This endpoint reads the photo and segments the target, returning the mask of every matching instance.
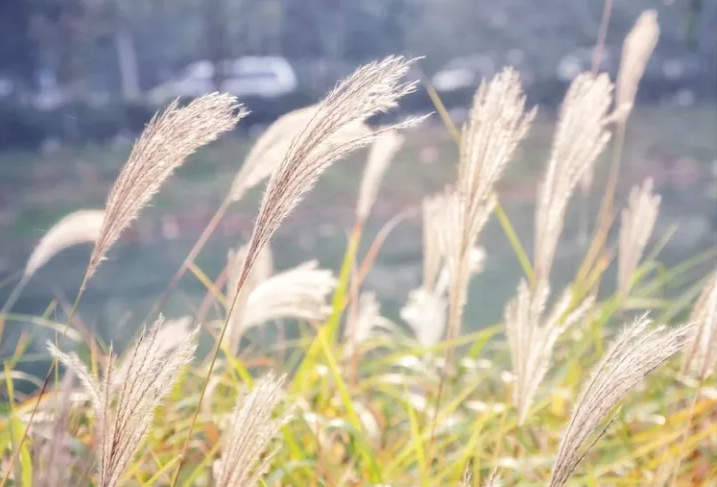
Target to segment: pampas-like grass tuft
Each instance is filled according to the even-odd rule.
[[[495,205],[494,188],[508,164],[512,160],[519,145],[527,134],[535,115],[535,110],[525,111],[525,98],[518,73],[510,68],[506,68],[489,82],[482,82],[476,94],[468,120],[462,131],[458,177],[454,192],[447,199],[443,217],[449,221],[447,227],[450,233],[444,235],[444,253],[451,281],[447,339],[455,339],[460,332],[463,311],[467,297],[467,289],[470,276],[471,253],[479,234],[492,212]]]
[[[237,285],[242,286],[259,252],[266,244],[281,223],[314,185],[318,177],[330,164],[357,149],[373,142],[382,132],[373,132],[347,140],[336,140],[336,135],[358,124],[363,123],[374,114],[385,112],[396,106],[399,99],[415,90],[415,83],[401,83],[401,78],[407,73],[412,62],[399,57],[389,57],[382,61],[371,63],[361,67],[334,89],[319,106],[316,113],[299,137],[293,141],[284,159],[272,174],[265,192]],[[411,119],[384,130],[397,129],[414,125],[421,119]],[[232,294],[236,295],[239,289],[235,289]]]
[[[94,243],[100,235],[104,217],[104,210],[79,210],[64,217],[48,230],[33,251],[26,265],[23,277],[28,278],[32,276],[58,253],[72,246],[83,243]]]
[[[588,311],[593,303],[593,299],[587,299],[577,308],[570,310],[572,294],[569,290],[564,293],[547,316],[545,312],[550,291],[549,287],[543,282],[536,288],[530,288],[525,281],[521,281],[517,291],[517,296],[507,304],[505,314],[505,323],[513,374],[515,378],[513,386],[513,401],[518,413],[520,425],[525,422],[538,390],[550,367],[554,347],[559,337],[571,326],[578,322]]]
[[[121,385],[115,385],[116,381],[112,356],[107,357],[107,366],[101,383],[95,380],[85,365],[75,354],[64,354],[51,343],[48,347],[51,355],[78,376],[90,397],[94,408],[96,435],[99,447],[99,487],[114,487],[118,485],[122,476],[141,444],[150,427],[156,408],[171,391],[184,367],[193,360],[198,330],[183,334],[180,345],[168,351],[164,349],[159,342],[162,319],[160,318],[149,330],[145,329],[138,338],[129,356],[127,369]]]
[[[534,254],[534,268],[536,282],[548,281],[550,272],[562,231],[568,202],[576,186],[585,173],[590,170],[609,141],[610,134],[607,128],[608,121],[608,113],[612,100],[612,84],[606,74],[595,76],[585,72],[574,79],[570,87],[561,108],[546,175],[541,187],[536,208],[536,228]]]
[[[382,135],[375,141],[371,147],[368,157],[359,191],[359,195],[356,210],[356,214],[359,221],[365,221],[369,214],[375,202],[381,181],[388,166],[404,143],[405,137],[401,134],[395,131],[388,131]]]
[[[171,103],[165,111],[153,118],[134,146],[128,160],[111,189],[106,204],[104,221],[87,268],[85,282],[92,277],[100,263],[121,234],[136,218],[165,181],[189,156],[202,146],[217,139],[220,135],[231,130],[247,113],[237,102],[236,98],[227,94],[214,93],[203,96],[180,108],[177,101]]]
[[[717,364],[717,271],[714,271],[709,278],[696,303],[689,319],[694,325],[684,356],[684,370],[703,381],[713,373]]]
[[[618,293],[624,300],[628,295],[634,274],[642,257],[645,248],[652,233],[659,209],[661,199],[659,195],[653,195],[653,183],[651,179],[647,179],[642,186],[632,188],[629,195],[628,206],[623,210],[619,238],[618,271]]]
[[[215,487],[255,487],[268,468],[273,457],[273,451],[267,451],[272,441],[278,436],[280,428],[290,419],[289,413],[284,413],[275,419],[271,419],[273,412],[286,396],[283,390],[284,380],[269,374],[258,380],[250,391],[245,390],[239,394],[229,429],[224,433],[222,458],[218,464]]]
[[[624,41],[621,59],[616,86],[616,106],[625,111],[625,118],[629,115],[635,101],[639,83],[645,71],[647,63],[657,44],[659,36],[659,26],[657,20],[657,14],[655,10],[646,10],[640,16]]]
[[[581,393],[562,438],[556,460],[553,467],[549,487],[561,487],[565,485],[587,453],[605,432],[608,426],[599,429],[601,425],[618,403],[650,373],[680,351],[684,346],[691,331],[689,326],[672,329],[661,327],[650,327],[651,322],[644,314],[618,336],[597,367],[591,379]]]

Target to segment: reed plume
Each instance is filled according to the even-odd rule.
[[[447,300],[445,296],[444,297],[422,287],[412,290],[409,294],[407,302],[400,312],[401,317],[410,327],[413,331],[420,345],[424,347],[430,347],[439,343],[445,331],[447,316]]]
[[[362,222],[366,220],[375,202],[381,181],[388,166],[404,143],[405,137],[401,134],[395,131],[389,131],[382,134],[372,145],[368,157],[359,191],[356,213],[358,221]]]
[[[691,313],[690,322],[694,324],[683,358],[683,370],[701,380],[705,379],[714,373],[717,362],[717,271],[714,271],[709,278],[705,287],[702,291]]]
[[[336,135],[358,124],[364,123],[370,116],[394,108],[401,97],[415,90],[415,83],[400,83],[401,78],[407,73],[412,61],[406,61],[401,57],[389,57],[382,61],[368,64],[359,68],[347,79],[338,85],[319,106],[315,115],[298,138],[294,139],[285,157],[270,178],[249,243],[239,282],[241,286],[260,251],[285,218],[301,200],[304,194],[313,187],[318,177],[329,165],[352,151],[371,143],[382,134],[379,130],[346,140],[336,140]],[[411,126],[417,123],[419,119],[409,119],[383,131]]]
[[[28,278],[32,276],[58,253],[72,246],[83,243],[94,243],[99,236],[104,217],[104,210],[79,210],[66,216],[60,220],[48,230],[33,251],[26,265],[24,272],[24,277]]]
[[[660,196],[652,194],[653,184],[652,179],[647,179],[642,186],[632,188],[629,195],[628,206],[623,210],[619,238],[618,271],[618,293],[624,300],[628,296],[634,275],[653,230],[660,206]]]
[[[266,129],[255,142],[235,178],[232,184],[229,197],[232,202],[240,200],[248,190],[256,186],[269,177],[286,155],[295,139],[303,132],[317,114],[320,104],[314,104],[290,112],[280,117]],[[368,134],[371,129],[364,123],[355,123],[347,126],[333,135],[333,143],[339,143]]]
[[[215,487],[253,487],[258,485],[261,478],[267,471],[275,452],[267,449],[278,435],[281,428],[290,418],[289,413],[284,412],[277,419],[272,419],[272,415],[277,406],[285,400],[285,394],[283,390],[284,378],[277,379],[273,374],[268,374],[257,381],[252,389],[239,394],[229,429],[225,432],[223,441],[224,449],[218,466]]]
[[[459,335],[470,273],[470,255],[479,234],[494,208],[495,202],[494,186],[502,175],[508,163],[512,160],[519,145],[527,134],[535,115],[535,109],[526,113],[524,95],[518,73],[511,68],[506,68],[488,83],[482,82],[475,96],[469,118],[462,132],[457,184],[447,199],[443,216],[449,220],[448,228],[455,234],[444,236],[446,264],[451,278],[448,328],[447,339],[454,339]]]
[[[6,313],[11,309],[34,274],[58,253],[72,246],[83,243],[94,243],[99,236],[104,216],[104,212],[100,210],[79,210],[64,217],[48,230],[33,251],[26,264],[22,277],[8,297],[0,311],[0,337],[3,336],[5,317]]]
[[[512,369],[515,379],[513,391],[513,401],[518,413],[520,425],[525,422],[538,390],[550,367],[554,347],[559,337],[570,327],[584,317],[594,303],[592,298],[585,299],[578,307],[571,310],[572,294],[570,290],[565,291],[561,297],[553,306],[549,314],[545,313],[550,290],[546,282],[541,280],[537,288],[532,288],[523,280],[519,285],[516,296],[507,304],[505,312],[505,324],[511,359]]]
[[[222,134],[231,130],[247,113],[237,102],[235,97],[225,94],[214,93],[203,96],[180,108],[177,100],[170,104],[166,110],[152,119],[134,146],[129,157],[109,193],[105,210],[105,217],[86,271],[85,282],[91,278],[100,263],[121,234],[136,218],[165,181],[187,158],[199,148],[215,140]]]
[[[193,360],[198,330],[183,334],[180,346],[168,351],[163,349],[159,340],[162,321],[161,317],[149,330],[144,329],[136,341],[132,350],[123,383],[115,386],[114,361],[111,355],[106,358],[107,365],[101,382],[97,382],[76,354],[64,354],[50,342],[48,347],[51,355],[77,375],[91,399],[95,415],[95,434],[99,447],[99,487],[116,487],[132,458],[139,448],[150,427],[156,408],[173,388],[183,368]]]
[[[535,282],[549,281],[549,275],[562,231],[568,202],[581,177],[593,166],[609,140],[610,134],[607,129],[609,108],[611,104],[612,84],[606,74],[595,76],[589,73],[584,73],[575,78],[570,87],[563,102],[545,178],[542,183],[536,209],[536,228],[534,258]]]
[[[236,306],[231,323],[227,331],[227,342],[232,350],[237,350],[242,336],[247,330],[261,325],[266,322],[288,318],[312,321],[321,320],[327,317],[331,310],[327,302],[327,298],[334,288],[336,281],[330,270],[318,269],[317,261],[310,261],[299,266],[262,280],[251,279],[242,289],[242,293],[247,292],[246,301],[238,304],[243,307],[241,313],[237,313]]]
[[[589,382],[580,395],[560,444],[558,453],[552,471],[549,487],[560,487],[565,485],[587,453],[605,433],[609,425],[600,428],[600,426],[616,405],[650,373],[680,351],[684,346],[691,331],[689,326],[672,329],[661,327],[649,327],[651,321],[644,315],[635,320],[633,324],[619,335],[596,368]]]
[[[657,44],[659,36],[659,26],[657,20],[657,14],[655,10],[646,10],[640,16],[624,41],[621,59],[616,86],[616,104],[624,113],[626,119],[629,115],[635,101],[639,83],[644,74],[647,63]]]

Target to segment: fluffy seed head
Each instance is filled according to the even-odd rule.
[[[632,279],[642,257],[645,248],[653,230],[660,206],[660,196],[652,194],[653,184],[652,179],[647,179],[642,186],[632,188],[629,195],[628,206],[623,210],[619,238],[618,273],[618,291],[621,298],[626,298],[630,289]]]
[[[285,395],[283,390],[284,378],[278,379],[270,374],[258,380],[250,391],[245,390],[239,394],[229,429],[223,436],[224,449],[217,470],[215,487],[253,487],[258,485],[261,478],[266,472],[275,452],[267,451],[271,443],[278,435],[281,428],[289,419],[289,413],[284,413],[276,419],[272,419],[272,414],[279,404],[284,401]]]
[[[396,131],[388,131],[379,137],[372,145],[369,154],[359,192],[357,207],[357,218],[362,221],[367,218],[375,202],[380,184],[384,174],[388,166],[404,143],[405,137]]]
[[[64,217],[48,230],[33,251],[25,267],[24,274],[26,279],[31,277],[53,257],[60,252],[72,246],[83,243],[94,243],[99,236],[105,213],[101,210],[79,210]]]
[[[610,134],[607,129],[608,113],[611,104],[612,84],[606,74],[595,76],[589,73],[582,73],[572,82],[561,108],[560,115],[552,147],[552,151],[546,175],[541,187],[536,210],[535,263],[534,262],[536,280],[549,280],[549,274],[563,227],[567,204],[576,186],[585,173],[591,169],[610,138]]]
[[[158,340],[162,317],[151,328],[142,332],[132,349],[123,383],[117,386],[113,372],[113,361],[111,355],[107,358],[107,366],[102,383],[98,382],[75,354],[64,354],[52,344],[48,344],[50,353],[78,376],[93,402],[95,413],[96,436],[99,446],[99,487],[115,487],[141,444],[150,426],[156,408],[173,388],[181,371],[193,359],[198,330],[184,334],[180,345],[169,351],[164,350]]]
[[[445,331],[447,315],[446,317],[447,305],[446,298],[424,288],[419,288],[410,292],[407,302],[400,312],[401,317],[412,329],[419,343],[424,347],[429,347],[439,343]]]
[[[578,322],[586,314],[593,304],[593,299],[587,299],[576,308],[571,310],[572,293],[568,289],[555,304],[547,316],[545,312],[550,290],[545,280],[541,282],[532,290],[525,281],[521,281],[516,296],[506,305],[505,318],[506,333],[511,357],[512,370],[515,380],[513,392],[513,401],[519,416],[519,421],[522,425],[527,418],[529,410],[533,403],[539,387],[547,374],[551,364],[554,347],[559,337],[571,326]]]
[[[647,63],[655,48],[659,37],[659,26],[657,20],[657,14],[655,10],[646,10],[640,16],[624,41],[620,66],[618,74],[616,92],[616,102],[617,106],[627,111],[624,116],[628,116],[634,103],[640,81],[644,73]]]
[[[616,339],[599,364],[587,385],[580,395],[560,444],[559,450],[552,471],[549,487],[561,487],[565,485],[589,450],[605,432],[606,428],[598,429],[616,405],[650,373],[681,350],[691,332],[689,327],[670,329],[659,327],[649,328],[650,322],[645,315],[639,318]]]
[[[494,188],[508,164],[512,160],[519,145],[526,136],[535,116],[536,110],[525,113],[525,97],[518,73],[511,68],[506,68],[489,82],[482,82],[475,96],[469,118],[462,132],[458,179],[455,190],[446,200],[444,215],[448,222],[446,226],[456,234],[444,238],[446,263],[451,278],[448,332],[448,339],[455,339],[459,334],[470,275],[471,252],[481,230],[487,221],[495,205]]]
[[[685,351],[683,365],[685,371],[701,379],[705,379],[714,373],[717,362],[717,271],[714,271],[708,280],[695,305],[690,317],[690,321],[693,325],[692,332]]]
[[[242,285],[258,254],[284,219],[314,185],[318,177],[330,164],[356,149],[371,143],[380,135],[380,131],[337,143],[333,137],[348,127],[363,123],[372,115],[384,112],[396,106],[399,99],[414,90],[415,83],[404,84],[399,81],[407,73],[411,63],[400,57],[390,57],[380,62],[374,62],[359,68],[347,79],[339,84],[319,106],[316,113],[299,137],[294,140],[282,161],[271,176],[262,202],[238,283]],[[411,119],[388,129],[405,127],[417,123],[417,119]],[[238,289],[231,293],[233,299]]]
[[[310,261],[292,269],[277,274],[265,280],[255,287],[250,294],[244,319],[244,328],[248,328],[258,326],[265,322],[287,318],[302,319],[312,321],[324,319],[332,311],[326,300],[336,285],[336,280],[330,270],[318,269],[318,261]]]
[[[108,196],[103,224],[88,266],[85,281],[91,277],[106,254],[122,233],[136,218],[165,181],[189,156],[202,146],[217,139],[221,134],[231,130],[246,113],[237,102],[235,97],[225,94],[214,93],[203,96],[180,108],[177,101],[172,102],[165,111],[155,116],[146,128],[134,146],[127,162],[121,171]]]

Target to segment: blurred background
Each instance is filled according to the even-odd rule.
[[[281,114],[313,102],[358,65],[392,53],[425,57],[410,76],[431,82],[457,122],[461,121],[480,80],[511,64],[519,70],[531,104],[542,105],[533,133],[501,186],[500,197],[525,247],[532,247],[534,193],[548,156],[556,109],[572,77],[590,68],[604,3],[592,0],[241,0],[0,0],[0,300],[8,295],[31,250],[45,231],[63,215],[80,208],[100,208],[136,137],[156,109],[176,97],[191,97],[215,90],[234,92],[252,112],[236,133],[201,151],[181,169],[111,254],[83,299],[80,316],[107,338],[127,337],[160,293],[218,207],[255,136]],[[620,191],[650,176],[664,200],[655,234],[659,238],[679,225],[660,259],[672,265],[715,244],[717,225],[717,0],[614,0],[601,67],[615,78],[623,39],[643,9],[656,8],[662,35],[640,87],[638,108],[630,120]],[[341,262],[365,157],[363,152],[333,167],[271,242],[279,270],[313,258],[335,270]],[[457,151],[439,117],[435,116],[412,134],[386,176],[365,240],[369,242],[387,220],[440,188],[453,177]],[[473,284],[466,328],[474,329],[499,320],[506,300],[513,294],[521,271],[497,222],[491,221],[481,237],[489,255],[485,271]],[[391,234],[366,285],[385,299],[386,314],[392,318],[420,278],[420,222],[412,219]],[[55,313],[74,298],[91,249],[70,248],[42,269],[34,278],[13,309],[20,314]],[[585,251],[604,180],[604,162],[593,192],[576,197],[557,263],[556,285],[569,281]],[[257,209],[259,190],[234,207],[196,263],[212,280],[222,271],[228,249],[245,243]],[[194,309],[207,290],[188,273],[166,312],[174,318]],[[423,88],[403,102],[404,113],[426,113],[435,109]]]

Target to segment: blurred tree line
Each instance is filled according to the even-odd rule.
[[[125,97],[135,97],[140,89],[152,84],[188,62],[200,58],[214,60],[238,56],[280,54],[293,59],[311,58],[332,59],[357,63],[393,52],[404,52],[407,27],[414,21],[421,2],[413,0],[73,0],[1,0],[0,5],[0,74],[30,89],[41,83],[43,72],[51,72],[63,87],[80,92],[96,71],[115,74]]]
[[[316,96],[360,63],[394,53],[425,57],[420,67],[431,75],[453,57],[480,55],[498,68],[506,63],[516,65],[536,91],[546,96],[538,101],[550,104],[550,97],[563,91],[556,79],[556,68],[564,57],[579,50],[581,56],[594,45],[604,2],[597,0],[544,0],[530,3],[523,0],[0,0],[0,146],[11,144],[33,147],[50,138],[73,140],[101,140],[142,127],[152,110],[142,96],[147,90],[174,77],[187,64],[202,59],[214,62],[249,55],[282,55],[296,68],[300,87],[296,94],[276,101],[252,100],[252,112],[262,124],[283,112]],[[657,64],[677,60],[701,76],[702,91],[713,93],[717,68],[717,0],[614,0],[607,38],[608,47],[619,53],[620,44],[642,9],[657,8],[662,36],[655,56]],[[422,110],[429,101],[418,98],[406,100]],[[61,103],[37,104],[43,96],[65,100]],[[325,86],[311,83],[311,75],[317,72]],[[453,97],[459,105],[470,95],[461,92]],[[223,73],[216,69],[214,84],[219,87]]]
[[[43,82],[43,76],[51,74],[62,87],[81,93],[97,74],[116,80],[118,89],[128,98],[135,98],[141,90],[169,76],[185,63],[201,58],[213,60],[244,55],[279,54],[293,60],[310,58],[343,61],[354,64],[390,53],[403,52],[428,56],[427,65],[434,68],[450,56],[478,51],[499,50],[518,46],[543,64],[546,51],[559,51],[567,45],[589,45],[594,39],[602,5],[600,1],[546,0],[535,6],[520,0],[106,0],[1,0],[0,5],[0,74],[29,89]],[[669,37],[679,32],[699,48],[701,31],[706,43],[714,45],[716,0],[667,1],[661,3],[661,22]],[[655,6],[652,0],[615,1],[611,28],[618,39],[629,27],[641,9]]]

